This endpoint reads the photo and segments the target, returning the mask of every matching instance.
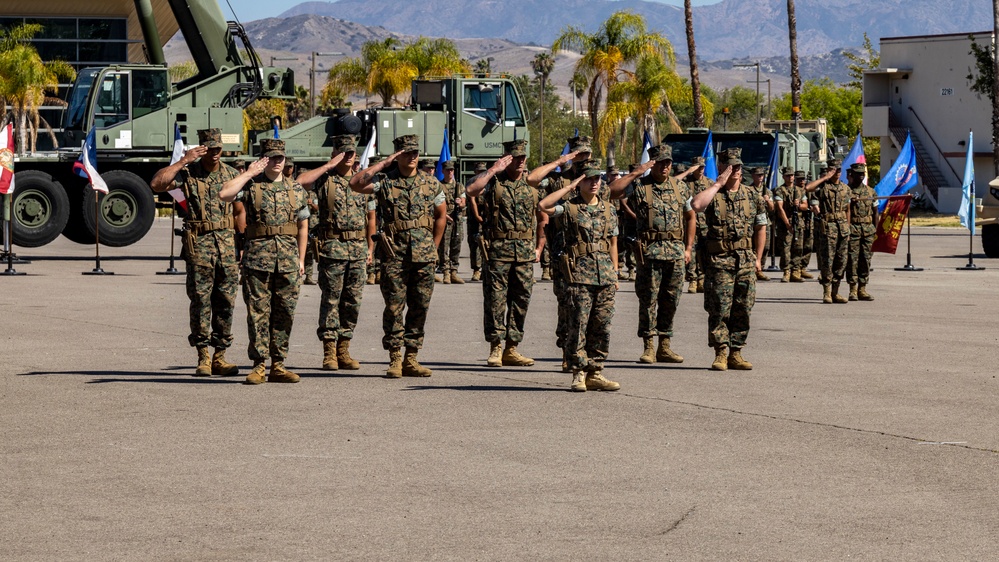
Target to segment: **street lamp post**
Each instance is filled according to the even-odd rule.
[[[762,112],[760,94],[760,62],[749,64],[734,64],[733,67],[756,67],[756,101],[758,117],[757,118],[757,126],[758,128],[762,120]]]
[[[274,66],[274,61],[296,61],[299,59],[296,57],[286,57],[274,56],[270,56],[270,66]]]
[[[312,52],[311,61],[310,84],[310,118],[315,116],[315,88],[316,62],[316,58],[320,56],[339,56],[344,54],[341,52]]]

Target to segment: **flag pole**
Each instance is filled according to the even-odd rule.
[[[101,266],[99,250],[99,238],[100,208],[99,193],[96,189],[94,190],[95,200],[95,268],[89,272],[83,272],[82,275],[114,275],[114,272],[107,272],[102,269]]]
[[[175,240],[176,236],[175,232],[176,206],[176,200],[174,199],[171,207],[170,250],[169,266],[165,271],[157,272],[157,275],[174,275],[183,274],[184,272],[179,271],[175,266]]]
[[[907,261],[904,267],[895,268],[896,271],[907,271],[912,272],[925,270],[922,268],[916,267],[912,265],[911,256],[911,211],[906,215],[907,243]],[[907,194],[911,202],[912,196],[911,194]]]
[[[9,193],[4,196],[6,201],[5,210],[4,247],[4,253],[7,263],[7,267],[2,273],[2,275],[13,276],[26,274],[23,272],[18,272],[14,269],[13,265],[16,259],[12,250],[12,239],[13,201],[14,197],[13,193]]]
[[[981,271],[987,269],[974,263],[974,249],[973,251],[974,231],[969,231],[969,244],[968,263],[963,267],[959,267],[955,270],[974,271]]]

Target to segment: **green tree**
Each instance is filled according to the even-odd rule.
[[[32,154],[36,151],[38,131],[44,126],[55,146],[59,146],[52,128],[40,114],[39,109],[44,105],[65,105],[56,97],[47,97],[46,93],[56,93],[61,80],[72,81],[75,77],[75,70],[64,61],[43,62],[36,49],[28,42],[44,28],[38,24],[23,24],[0,31],[0,102],[11,106],[18,139],[17,145],[20,153],[24,155],[27,147]]]
[[[580,28],[569,26],[565,28],[552,44],[553,55],[563,50],[579,51],[582,55],[574,70],[590,77],[587,100],[587,109],[596,147],[602,149],[608,139],[600,137],[598,112],[605,93],[621,80],[623,68],[629,64],[635,64],[643,56],[657,57],[675,66],[675,57],[672,45],[665,36],[657,32],[649,32],[644,17],[628,10],[614,12],[594,33],[587,33]]]
[[[169,79],[171,83],[175,84],[192,77],[199,73],[194,61],[184,61],[179,63],[169,65],[168,70]]]
[[[544,151],[544,128],[545,102],[544,98],[547,87],[547,80],[554,68],[555,59],[550,53],[544,52],[536,54],[531,63],[534,72],[540,82],[539,89],[541,95],[539,116],[540,126],[540,132],[538,136],[539,153],[543,155]]]
[[[546,120],[545,125],[546,135],[551,141],[546,144],[543,157],[539,157],[539,151],[532,149],[528,155],[528,168],[535,168],[543,162],[550,162],[561,154],[565,140],[578,134],[590,136],[589,121],[585,116],[573,116],[570,106],[558,96],[550,81],[546,86],[544,99]],[[539,80],[520,75],[512,78],[523,97],[525,114],[528,118],[527,125],[533,142],[540,134],[541,93]]]
[[[716,126],[720,125],[724,130],[735,131],[748,131],[757,129],[757,106],[758,98],[755,90],[744,86],[737,86],[724,90],[719,94],[719,99],[714,108],[713,122]],[[725,113],[726,109],[728,113],[726,118]]]
[[[996,58],[991,44],[978,45],[973,36],[969,35],[970,42],[970,50],[969,54],[973,56],[975,61],[975,70],[966,77],[970,84],[970,89],[980,97],[985,96],[989,99],[992,109],[992,136],[994,173],[999,177],[999,97],[996,92],[999,85],[997,81]],[[997,14],[997,31],[999,31],[999,7],[995,9]],[[994,0],[994,5],[999,6],[999,0]]]
[[[843,56],[851,62],[847,66],[849,75],[852,79],[847,86],[862,90],[864,71],[879,68],[880,64],[880,54],[878,50],[874,48],[868,34],[864,32],[864,41],[862,47],[862,53],[858,54],[847,51],[843,51]]]
[[[851,87],[836,86],[829,77],[818,80],[810,80],[805,83],[801,97],[801,110],[803,119],[813,119],[826,118],[828,126],[828,136],[845,136],[852,139],[860,132],[862,123],[862,95],[860,91]],[[774,101],[774,113],[778,119],[791,119],[792,100],[788,93]]]

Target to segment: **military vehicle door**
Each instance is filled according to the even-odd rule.
[[[92,126],[98,130],[96,137],[98,149],[111,150],[128,150],[146,148],[165,149],[172,138],[167,120],[167,111],[158,111],[166,107],[169,84],[165,68],[147,69],[130,69],[112,68],[102,72],[95,84]]]
[[[463,156],[495,157],[502,154],[503,131],[502,120],[502,83],[498,81],[467,81],[461,84],[461,109],[458,118],[458,136]]]

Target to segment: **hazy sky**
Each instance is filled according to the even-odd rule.
[[[241,21],[250,21],[270,17],[274,17],[296,4],[291,2],[274,2],[274,0],[228,0],[237,11],[237,15]],[[227,18],[232,18],[232,14],[225,0],[219,1]],[[720,2],[722,0],[691,0],[695,6]],[[650,0],[674,5],[683,6],[683,0]]]

